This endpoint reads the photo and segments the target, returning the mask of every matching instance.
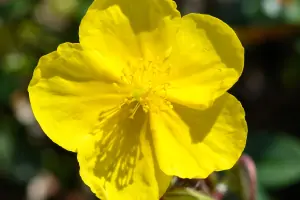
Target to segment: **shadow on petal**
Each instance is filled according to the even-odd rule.
[[[221,112],[223,107],[226,100],[226,95],[223,95],[223,96],[217,99],[211,107],[205,110],[201,111],[194,109],[178,104],[173,104],[175,112],[177,112],[184,123],[188,125],[190,133],[191,138],[193,143],[197,143],[202,142],[205,138],[211,131],[218,117]],[[199,133],[199,127],[201,127],[201,133]]]
[[[99,152],[99,153],[95,160],[96,160],[93,171],[96,176],[100,178],[104,178],[105,182],[109,182],[115,185],[116,189],[121,190],[134,182],[134,172],[138,161],[143,159],[143,155],[141,151],[140,142],[140,133],[145,123],[145,116],[141,108],[138,109],[133,119],[129,118],[130,114],[130,110],[135,106],[131,104],[129,105],[124,105],[121,110],[116,113],[113,109],[104,113],[106,116],[100,116],[99,121],[100,123],[93,133],[94,135],[100,134],[102,135],[95,145],[98,149],[94,151]]]

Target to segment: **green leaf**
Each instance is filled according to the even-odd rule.
[[[256,158],[257,174],[259,180],[264,187],[273,188],[277,188],[284,187],[297,182],[300,181],[300,142],[298,139],[284,133],[277,133],[271,134],[267,132],[250,136],[248,142],[246,150],[251,155]]]
[[[178,189],[174,189],[166,193],[164,197],[163,196],[163,200],[213,200],[211,197],[199,192],[189,188],[176,188]]]
[[[257,187],[257,194],[256,192],[257,197],[256,195],[257,200],[270,200],[270,197],[266,190],[260,183],[259,181]]]

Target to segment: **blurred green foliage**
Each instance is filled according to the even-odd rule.
[[[258,200],[289,199],[298,192],[300,185],[300,143],[299,138],[300,128],[299,105],[300,95],[298,91],[300,84],[300,0],[177,0],[179,8],[184,14],[193,11],[211,14],[222,19],[234,27],[246,48],[245,71],[241,79],[233,88],[231,92],[241,100],[246,110],[250,133],[245,152],[252,156],[257,165],[258,183],[257,191]],[[33,70],[41,56],[55,50],[60,43],[67,42],[78,42],[78,28],[81,19],[92,0],[0,0],[0,189],[0,200],[31,199],[93,199],[94,197],[79,179],[76,155],[65,151],[50,141],[41,130],[33,117],[30,107],[26,90]],[[165,199],[197,199],[187,191],[183,189],[170,192]],[[46,187],[48,193],[36,192],[43,190],[39,187]],[[238,197],[230,196],[230,200]],[[202,200],[207,197],[200,196]],[[37,180],[43,181],[36,184]]]
[[[259,194],[261,195],[260,200],[270,199],[266,193],[266,190],[271,189],[279,189],[299,182],[300,178],[300,140],[297,138],[284,133],[269,132],[267,131],[265,132],[260,132],[254,135],[249,135],[247,147],[245,151],[249,153],[256,161],[258,182],[259,182],[258,187]]]

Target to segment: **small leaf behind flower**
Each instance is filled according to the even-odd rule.
[[[166,193],[162,200],[213,200],[213,198],[207,195],[197,191],[193,189],[187,188],[176,188]]]

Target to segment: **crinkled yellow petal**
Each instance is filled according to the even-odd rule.
[[[180,16],[180,13],[176,9],[176,4],[171,0],[95,0],[88,10],[81,23],[79,33],[81,44],[94,48],[99,49],[103,55],[114,57],[121,57],[128,59],[132,56],[137,56],[141,57],[140,44],[136,35],[142,32],[149,32],[156,28],[162,19],[166,17],[171,17]]]
[[[133,119],[129,118],[132,107],[125,105],[121,109],[118,107],[103,113],[97,125],[94,130],[93,134],[88,135],[82,142],[82,146],[78,150],[78,159],[80,167],[80,173],[83,180],[100,199],[107,200],[150,200],[159,199],[165,192],[170,182],[171,178],[162,172],[158,166],[156,159],[154,155],[147,117],[140,107],[136,112]]]
[[[173,48],[173,44],[176,38],[176,32],[177,32],[179,28],[181,23],[181,18],[179,17],[175,17],[177,18],[165,18],[158,24],[156,29],[147,32],[143,32],[138,35],[138,39],[140,44],[140,49],[142,53],[144,59],[151,61],[155,64],[163,65],[158,67],[160,67],[160,68],[164,67],[165,68],[170,66],[164,66],[164,63],[168,58],[172,52]]]
[[[119,69],[114,67],[114,63],[105,61],[94,51],[83,51],[79,44],[66,43],[59,46],[57,50],[41,58],[35,70],[28,89],[31,104],[34,115],[44,131],[54,142],[66,149],[72,151],[76,150],[83,136],[90,133],[91,129],[97,121],[100,113],[103,110],[119,104],[125,98],[126,92],[121,90],[121,88],[116,88],[113,83],[121,83]]]
[[[225,170],[231,168],[236,162],[240,156],[245,146],[247,134],[247,126],[245,120],[245,113],[238,99],[227,93],[217,99],[212,107],[204,111],[189,108],[178,104],[174,104],[174,109],[165,110],[158,113],[151,113],[150,122],[152,130],[154,145],[160,168],[168,175],[175,175],[184,178],[204,178],[214,171]]]
[[[195,14],[190,14],[182,18],[181,25],[176,34],[176,38],[172,46],[172,52],[168,58],[168,63],[171,67],[169,79],[170,87],[167,94],[169,99],[174,102],[185,105],[192,108],[203,109],[210,107],[213,104],[214,100],[223,94],[237,81],[241,74],[243,68],[244,58],[244,50],[238,38],[232,29],[219,19],[207,15]]]
[[[225,23],[219,19],[209,15],[195,14],[187,14],[184,18],[188,19],[192,19],[196,24],[197,29],[205,31],[206,35],[216,51],[221,58],[222,62],[226,65],[226,67],[235,69],[239,75],[242,73],[244,66],[244,49],[239,39],[233,29]]]

